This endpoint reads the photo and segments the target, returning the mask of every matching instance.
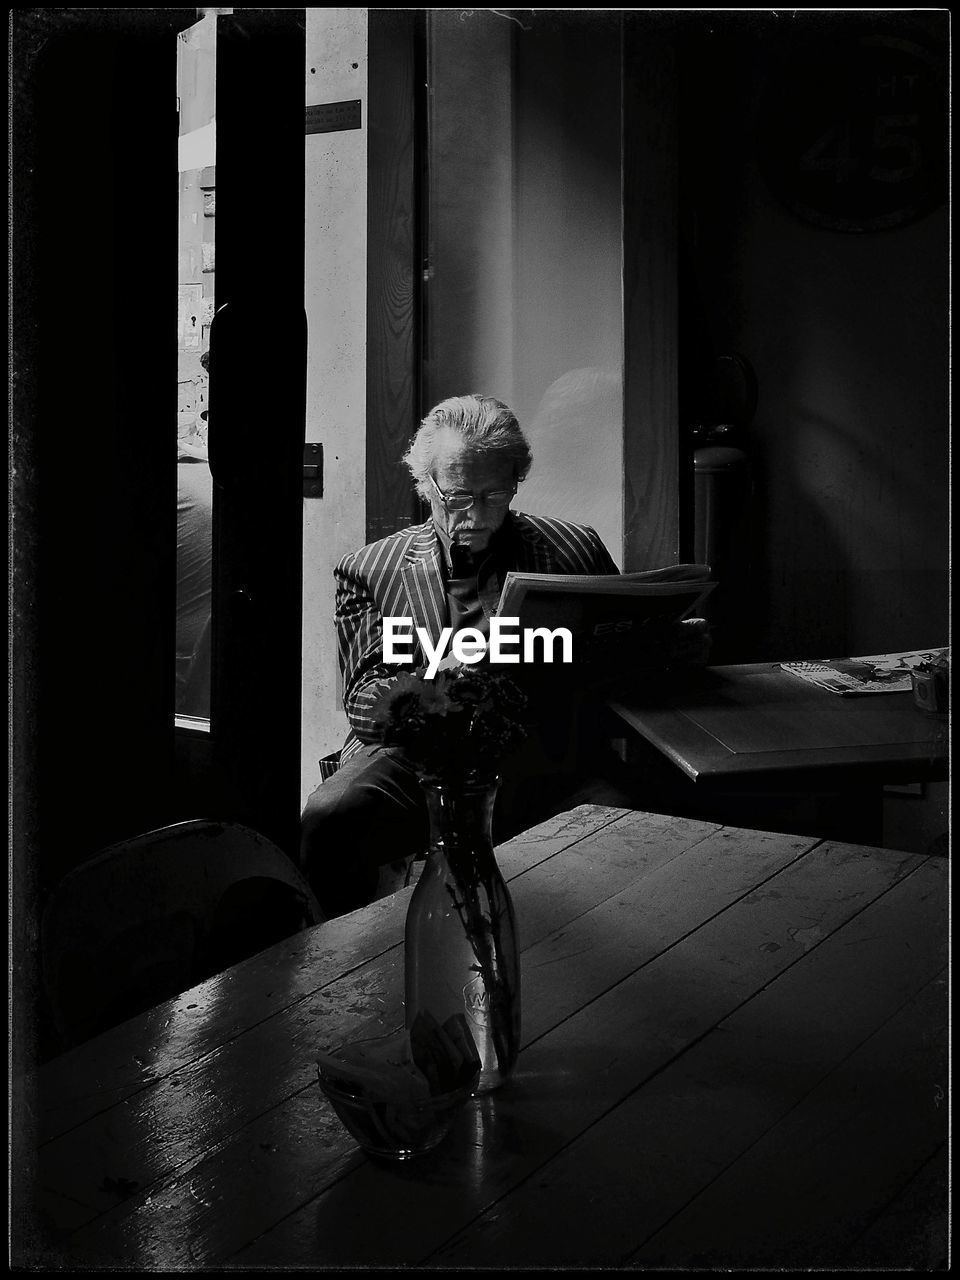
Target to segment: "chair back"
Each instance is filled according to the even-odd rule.
[[[324,918],[312,891],[289,856],[255,830],[233,823],[192,820],[153,830],[110,846],[68,873],[51,895],[41,917],[41,966],[51,1017],[64,1048],[77,1043],[182,992],[229,966]]]

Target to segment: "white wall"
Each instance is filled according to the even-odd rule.
[[[324,455],[324,497],[304,500],[303,663],[302,708],[302,799],[320,782],[316,760],[341,746],[348,726],[338,695],[333,566],[343,554],[365,542],[366,193],[367,9],[309,7],[307,14],[306,105],[361,99],[362,128],[308,135],[305,140],[305,302],[308,330],[306,441],[322,443]]]
[[[535,464],[515,504],[522,510],[583,522],[597,529],[614,558],[623,567],[623,361],[621,146],[621,46],[618,16],[596,11],[582,14],[567,12],[530,18],[515,55],[514,140],[515,172],[515,409],[531,443]]]
[[[430,111],[430,279],[426,298],[427,336],[424,395],[430,404],[452,394],[479,390],[504,400],[515,410],[534,451],[533,468],[515,503],[517,509],[581,521],[597,528],[614,557],[623,564],[623,399],[620,34],[616,16],[525,11],[522,31],[496,10],[435,10],[431,11]]]

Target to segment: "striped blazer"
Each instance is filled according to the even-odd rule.
[[[411,617],[413,626],[423,628],[436,646],[443,626],[449,624],[440,545],[432,519],[381,539],[345,556],[336,567],[336,620],[345,709],[351,728],[340,756],[343,763],[363,745],[380,738],[373,719],[373,706],[390,679],[426,664],[427,658],[413,635],[413,664],[400,667],[383,663],[383,617]],[[518,554],[513,569],[528,572],[571,574],[614,574],[620,572],[594,529],[565,521],[509,511],[507,520],[512,522]]]

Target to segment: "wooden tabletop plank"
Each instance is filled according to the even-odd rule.
[[[564,928],[554,931],[523,953],[524,1043],[533,1041],[724,910],[813,848],[817,841],[803,837],[726,828],[704,838],[675,862],[666,862]]]
[[[118,1202],[116,1209],[78,1231],[61,1237],[61,1255],[87,1268],[159,1272],[215,1269],[237,1249],[237,1241],[247,1241],[312,1199],[367,1161],[314,1084],[288,1099],[283,1106],[257,1117],[243,1132],[242,1141],[236,1135],[176,1171],[175,1175],[151,1191],[149,1200]]]
[[[908,1271],[949,1271],[950,1213],[950,1152],[946,1141],[887,1205],[847,1251],[840,1265],[841,1270],[879,1270],[885,1265],[884,1260],[899,1259],[898,1267]]]
[[[831,1070],[917,995],[940,972],[945,952],[947,907],[942,866],[923,865],[815,948],[801,963],[794,964],[654,1078],[453,1239],[429,1258],[431,1266],[616,1266],[674,1216],[796,1106]],[[940,990],[940,1017],[945,1027],[945,997]],[[742,1224],[748,1213],[741,1205],[734,1217]]]
[[[637,884],[661,868],[685,855],[689,850],[721,829],[719,824],[661,814],[629,812],[590,837],[564,850],[561,856],[545,860],[524,875],[510,880],[510,891],[515,906],[520,943],[523,950],[565,926],[630,885]]]
[[[49,1141],[85,1120],[213,1052],[231,1040],[395,946],[400,941],[411,890],[407,888],[358,911],[297,934],[213,978],[54,1059],[41,1071],[36,1100],[39,1142]],[[630,810],[586,804],[552,819],[498,847],[498,860],[509,881],[615,822]]]
[[[107,1125],[95,1117],[45,1144],[40,1151],[41,1184],[51,1192],[45,1201],[51,1220],[71,1229],[117,1207],[116,1181],[137,1186],[139,1194],[226,1140],[232,1132],[312,1083],[316,1050],[332,1048],[343,1039],[379,1034],[402,1019],[402,926],[397,922],[387,951],[293,1004],[281,998],[277,1015],[182,1068],[157,1074],[156,1080],[107,1112]],[[585,853],[577,842],[564,847],[564,858],[548,857],[532,863],[510,880],[524,938],[531,945],[688,849],[717,829],[715,825],[630,812],[593,831]],[[66,1195],[70,1210],[68,1222],[60,1219]],[[207,1081],[214,1072],[219,1083],[215,1096]]]
[[[661,1231],[625,1261],[631,1266],[670,1268],[679,1265],[718,1270],[736,1266],[776,1269],[793,1266],[832,1268],[842,1261],[851,1243],[945,1139],[947,1132],[946,975],[910,1002],[825,1078],[807,1097]],[[905,1266],[903,1253],[888,1260],[887,1266]]]
[[[330,1048],[345,1036],[360,1038],[379,1033],[399,1020],[402,1003],[402,953],[399,947],[282,1012],[274,1022],[262,1023],[206,1057],[162,1078],[155,1084],[40,1148],[38,1164],[44,1209],[57,1229],[67,1226],[55,1217],[64,1195],[72,1205],[72,1227],[83,1213],[89,1222],[108,1212],[122,1218],[141,1202],[157,1205],[153,1190],[162,1178],[180,1179],[189,1168],[257,1118],[301,1091],[315,1087],[316,1051]],[[132,1196],[116,1190],[117,1184],[135,1189]],[[289,1150],[291,1135],[283,1135],[284,1147]]]
[[[285,1265],[310,1257],[317,1266],[415,1264],[538,1169],[701,1036],[919,864],[922,858],[851,846],[820,846],[647,964],[523,1050],[517,1075],[508,1088],[475,1109],[475,1159],[463,1134],[401,1171],[367,1162],[236,1256],[240,1265]],[[378,1205],[376,1232],[356,1218],[352,1205]]]

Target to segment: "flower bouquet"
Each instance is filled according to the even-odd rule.
[[[380,698],[374,714],[384,745],[400,747],[425,780],[454,782],[494,777],[501,761],[524,740],[528,732],[524,717],[528,700],[508,677],[493,672],[489,667],[462,667],[440,672],[432,679],[415,675],[401,675],[392,680],[389,688]]]

